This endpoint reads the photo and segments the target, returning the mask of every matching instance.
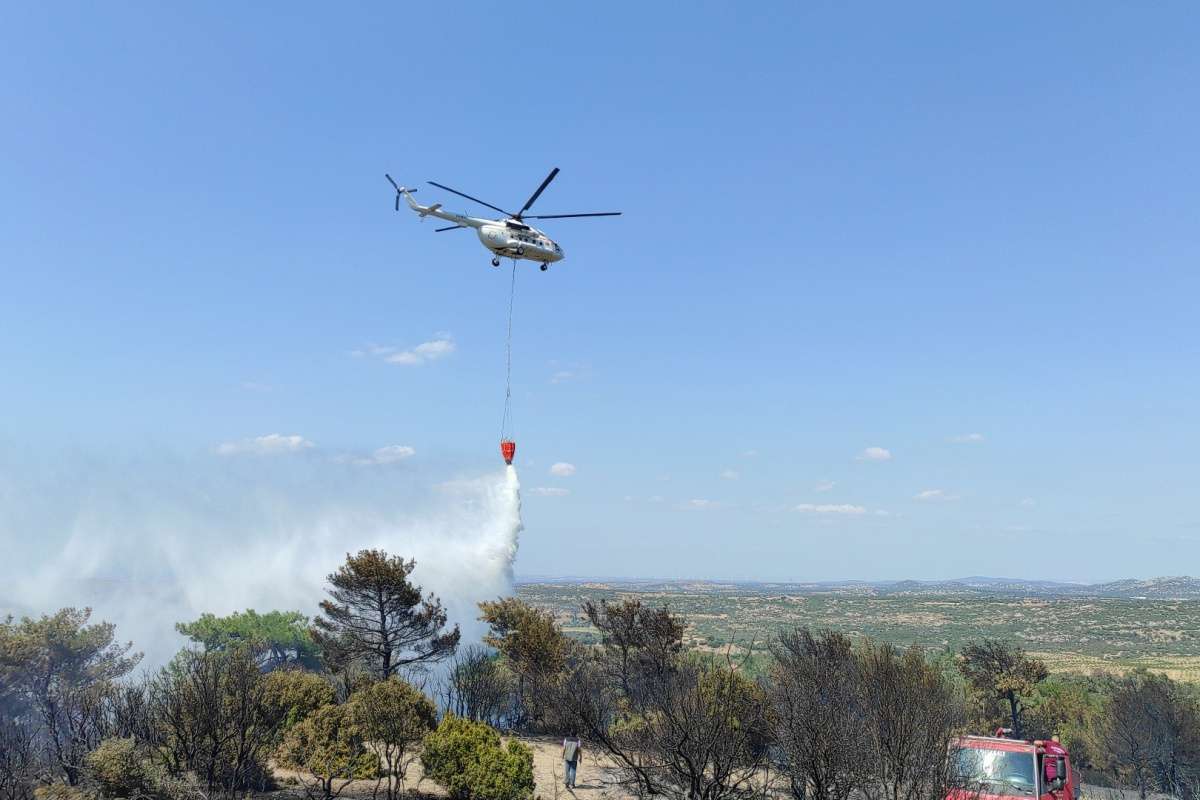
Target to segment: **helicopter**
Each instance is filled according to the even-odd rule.
[[[418,190],[398,185],[389,174],[384,174],[396,191],[395,210],[399,212],[401,196],[422,219],[431,216],[455,223],[434,230],[438,232],[469,228],[475,228],[480,241],[493,255],[491,261],[492,267],[499,267],[501,257],[540,262],[540,269],[545,272],[551,263],[561,261],[565,256],[563,249],[543,232],[527,224],[524,220],[611,216],[618,216],[621,212],[575,213],[524,216],[559,172],[559,168],[555,167],[517,213],[513,213],[432,180],[429,184],[504,214],[504,219],[486,219],[446,211],[440,202],[421,207],[411,195]]]

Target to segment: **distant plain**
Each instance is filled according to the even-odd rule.
[[[652,605],[666,605],[687,620],[686,642],[690,648],[763,652],[771,638],[782,629],[798,626],[835,629],[851,636],[934,649],[958,648],[967,641],[987,637],[1015,640],[1030,652],[1043,656],[1051,672],[1121,672],[1140,667],[1166,674],[1175,679],[1200,684],[1200,581],[1184,578],[1085,586],[970,578],[961,582],[872,584],[866,583],[793,584],[686,581],[557,580],[520,582],[517,592],[522,599],[552,612],[569,633],[588,641],[596,636],[580,609],[584,601],[636,597]]]

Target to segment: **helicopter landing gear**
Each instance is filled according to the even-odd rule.
[[[500,259],[497,257],[493,257],[491,260],[491,265],[494,267],[499,267],[500,265]]]
[[[523,247],[519,246],[518,246],[515,251],[515,252],[518,257],[522,257],[524,255],[525,251]]]
[[[540,266],[540,270],[544,272],[548,270],[548,263],[542,263]]]

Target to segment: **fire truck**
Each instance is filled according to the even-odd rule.
[[[1040,800],[1080,800],[1078,776],[1072,767],[1069,752],[1056,740],[1028,741],[1005,737],[1006,730],[999,730],[995,736],[965,736],[957,738],[951,745],[955,766],[955,787],[946,800],[996,800],[1025,797]]]

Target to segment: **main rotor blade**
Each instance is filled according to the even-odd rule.
[[[453,226],[449,226],[435,229],[435,232],[442,232],[457,229],[461,229],[467,227],[462,225],[455,225]]]
[[[491,204],[439,183],[431,181],[427,181],[427,183],[465,198],[497,211],[510,217],[515,216],[507,211]]]
[[[546,215],[542,215],[525,217],[525,219],[551,219],[562,218],[585,217],[616,216],[623,214],[621,212],[598,212],[594,213],[557,214]]]
[[[531,207],[548,185],[556,176],[559,172],[559,168],[555,167],[549,174],[521,209],[516,216],[517,219],[521,219],[523,214]]]

